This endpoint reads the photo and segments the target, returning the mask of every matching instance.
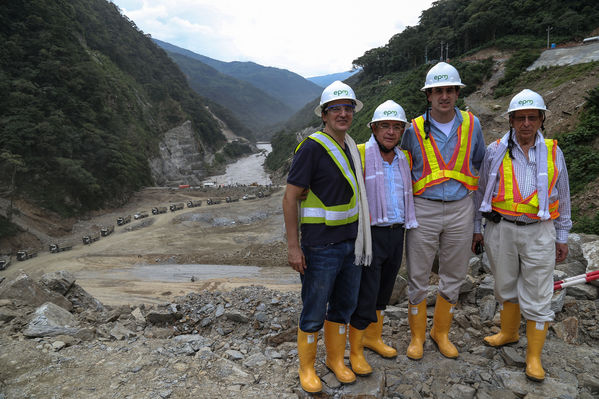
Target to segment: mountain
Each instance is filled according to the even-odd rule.
[[[304,106],[305,104],[321,94],[322,88],[299,75],[287,70],[271,67],[267,67],[251,62],[225,62],[213,59],[156,39],[153,39],[159,46],[171,53],[177,53],[194,59],[202,62],[212,67],[222,73],[249,83],[290,107],[295,111]]]
[[[312,77],[306,79],[314,83],[323,88],[327,86],[333,82],[337,80],[343,81],[356,74],[360,72],[362,68],[357,68],[357,69],[350,71],[343,72],[331,74]]]
[[[252,131],[255,136],[261,139],[269,139],[268,133],[273,125],[283,122],[293,114],[295,110],[247,82],[224,74],[204,63],[188,56],[166,50],[169,56],[174,60],[186,77],[191,88],[204,97],[230,110],[236,120],[240,121],[245,127]]]
[[[0,196],[30,200],[46,208],[70,215],[124,201],[131,193],[143,186],[152,185],[154,180],[148,159],[159,156],[159,145],[166,131],[185,124],[198,142],[199,160],[220,150],[226,142],[217,121],[207,109],[208,103],[192,90],[177,65],[110,2],[103,0],[18,0],[0,3],[0,87],[3,94],[0,99]]]

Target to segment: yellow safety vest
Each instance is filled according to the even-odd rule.
[[[478,186],[478,177],[472,174],[470,170],[470,159],[473,127],[474,125],[474,116],[471,112],[460,111],[463,119],[461,124],[457,131],[458,138],[458,142],[451,159],[449,163],[445,163],[443,159],[432,135],[429,135],[429,139],[425,139],[424,122],[424,117],[422,116],[412,120],[412,125],[420,145],[423,159],[423,166],[422,175],[419,180],[413,182],[413,191],[414,195],[420,195],[427,188],[441,183],[451,179],[457,180],[465,186],[468,190],[475,191]]]
[[[312,133],[308,138],[314,140],[322,146],[335,163],[352,188],[352,196],[349,203],[331,206],[327,206],[310,190],[305,200],[301,201],[300,208],[300,223],[319,224],[325,224],[328,226],[339,226],[349,224],[358,220],[358,213],[359,209],[357,201],[359,191],[356,178],[344,151],[331,137],[321,132]],[[305,138],[296,148],[296,152],[306,140]]]
[[[506,152],[499,172],[500,176],[497,195],[492,199],[492,208],[500,213],[516,217],[524,215],[532,219],[538,219],[539,204],[538,195],[536,190],[526,198],[522,198],[513,168],[513,164],[508,152]],[[558,175],[558,171],[556,162],[557,140],[545,139],[548,154],[547,158],[548,172],[548,195],[550,195],[556,183]],[[555,220],[559,215],[558,207],[559,205],[559,199],[549,205],[550,218]]]

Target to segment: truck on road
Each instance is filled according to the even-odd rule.
[[[238,197],[233,197],[227,196],[225,199],[227,203],[236,202],[240,201]]]
[[[1,257],[0,260],[0,270],[4,270],[5,269],[11,264],[11,260],[10,256],[6,256],[8,257]]]
[[[37,252],[32,250],[18,250],[17,253],[16,257],[18,261],[24,261],[28,259],[30,259],[37,256]]]
[[[184,208],[184,203],[177,203],[175,204],[171,204],[169,208],[171,212],[176,212],[174,211],[180,210]]]
[[[51,243],[53,244],[49,244],[49,252],[52,253],[57,253],[69,250],[71,250],[73,246],[72,244],[58,243]]]
[[[82,237],[83,244],[85,245],[89,245],[99,240],[100,239],[100,235],[97,231],[96,233],[91,233]]]
[[[162,214],[167,212],[167,207],[163,206],[159,207],[153,207],[152,209],[152,213],[153,215]]]
[[[136,220],[145,218],[149,216],[148,212],[146,211],[139,211],[134,215],[134,219]]]
[[[197,207],[201,206],[202,202],[202,200],[189,200],[187,203],[187,207],[190,208]]]
[[[131,220],[131,215],[129,215],[122,217],[118,217],[117,220],[117,225],[121,226],[122,225],[129,223]]]
[[[113,233],[115,228],[114,225],[109,225],[111,226],[105,226],[100,229],[101,236],[105,237]]]
[[[222,203],[220,199],[208,199],[206,202],[207,205],[214,205]]]

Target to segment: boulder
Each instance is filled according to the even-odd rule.
[[[64,335],[74,336],[78,331],[78,323],[73,315],[62,307],[58,306],[51,302],[48,302],[37,308],[31,320],[23,332],[26,337],[38,337]]]

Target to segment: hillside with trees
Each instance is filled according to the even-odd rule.
[[[498,125],[494,118],[500,115],[513,95],[525,87],[552,95],[547,100],[557,109],[556,116],[547,122],[550,137],[557,137],[569,164],[573,201],[574,231],[599,233],[599,213],[596,206],[599,202],[596,194],[590,199],[588,193],[596,192],[599,187],[599,163],[594,156],[599,148],[599,108],[596,104],[597,79],[582,80],[586,77],[599,76],[599,63],[593,62],[571,67],[556,67],[529,72],[525,71],[539,56],[547,44],[547,28],[550,28],[550,41],[560,46],[581,42],[584,37],[598,35],[599,12],[594,1],[580,0],[566,2],[531,0],[523,2],[512,1],[442,0],[423,12],[419,24],[394,35],[385,46],[369,50],[353,62],[355,67],[361,67],[364,71],[347,80],[364,104],[363,110],[355,115],[349,134],[358,142],[364,142],[371,134],[366,126],[376,106],[390,98],[403,105],[408,118],[415,118],[427,108],[426,98],[420,89],[432,64],[441,58],[450,62],[457,68],[466,87],[460,91],[459,107],[463,109],[467,106],[465,99],[481,98],[490,105],[488,120],[483,121],[483,131],[490,130],[488,124]],[[286,173],[298,136],[297,132],[310,126],[316,129],[321,123],[312,111],[319,102],[313,101],[292,117],[272,139],[273,149],[266,162],[266,166],[282,175]],[[562,107],[560,93],[577,106],[567,109]],[[563,119],[573,120],[572,126],[559,123]],[[508,129],[504,121],[499,128]],[[559,126],[561,130],[551,130],[552,126]],[[487,142],[495,137],[486,136]]]
[[[126,200],[133,191],[153,183],[147,159],[156,154],[159,142],[164,132],[189,120],[203,147],[201,151],[213,153],[226,143],[213,116],[206,109],[206,102],[188,86],[186,79],[173,61],[110,2],[103,0],[6,1],[0,4],[0,85],[3,95],[0,99],[0,186],[3,196],[27,198],[48,209],[67,215],[76,214]],[[226,111],[214,109],[215,114]]]

